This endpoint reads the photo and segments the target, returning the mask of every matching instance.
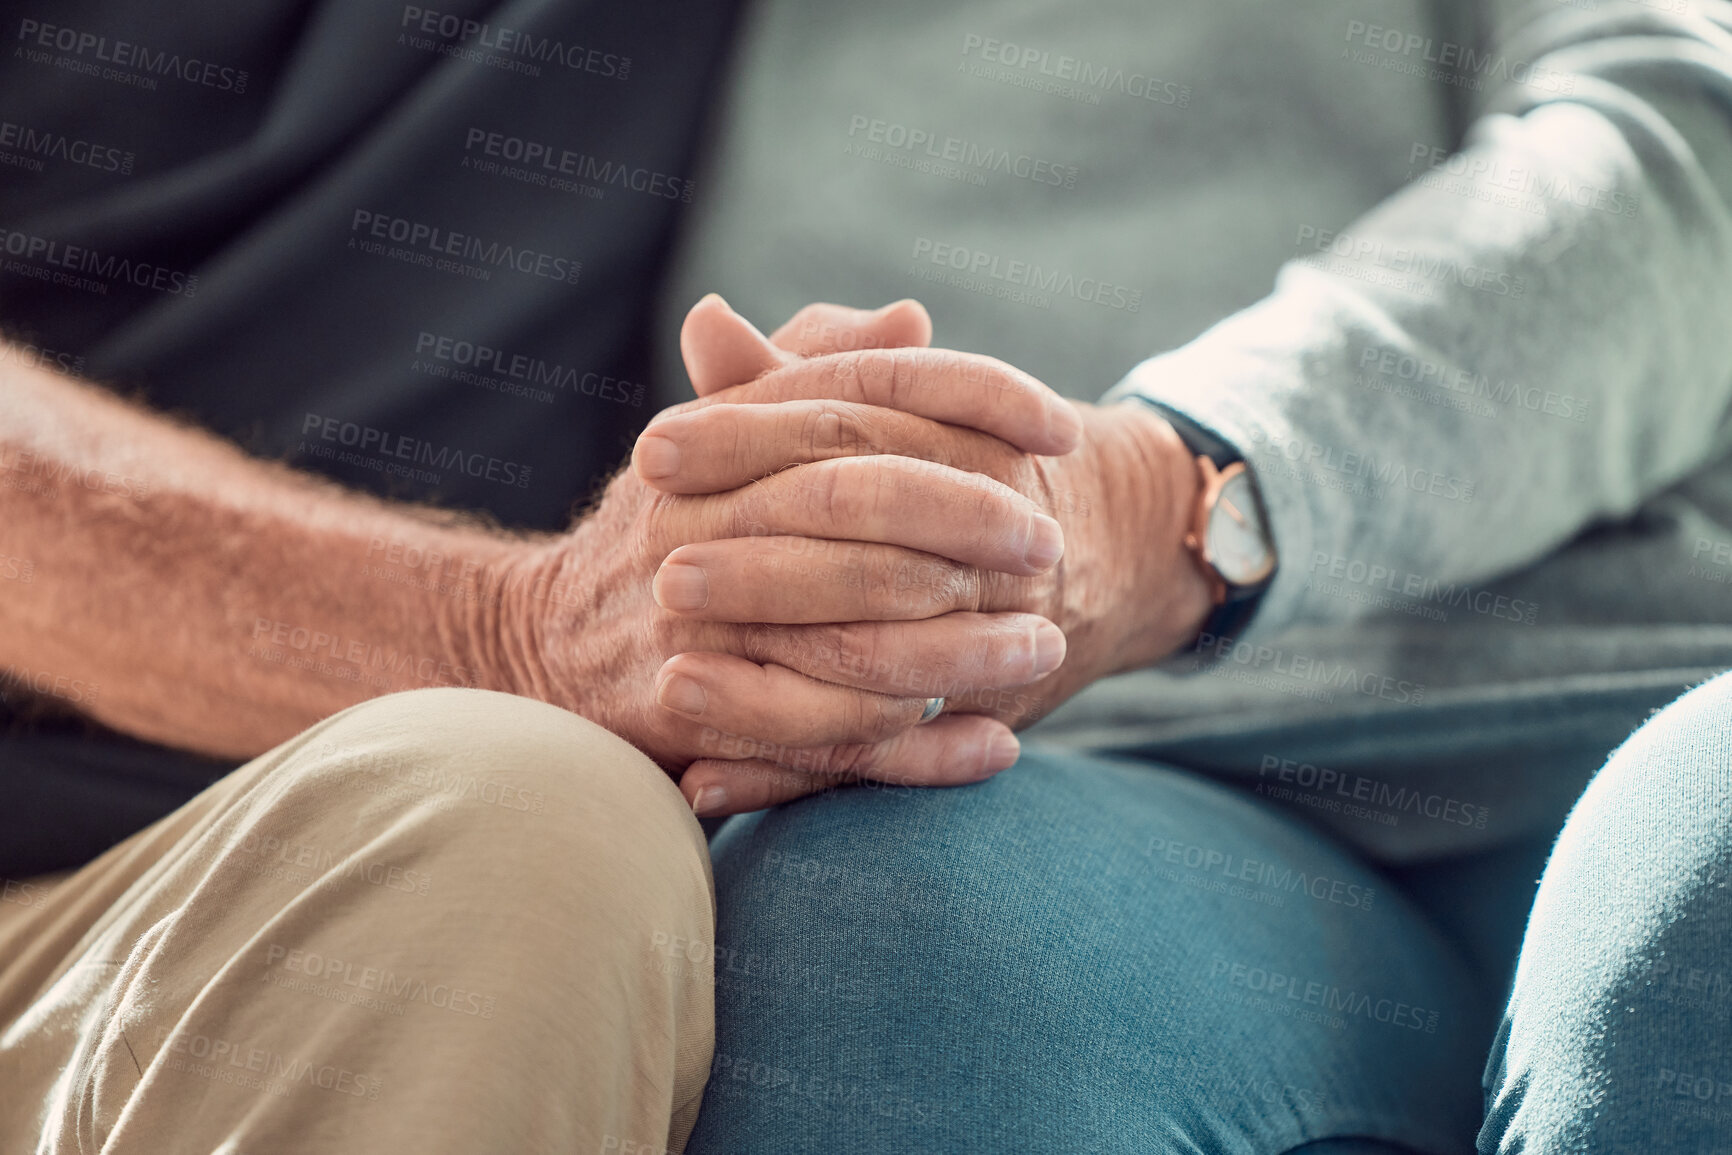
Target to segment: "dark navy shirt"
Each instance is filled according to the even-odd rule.
[[[0,324],[59,363],[238,440],[246,448],[381,494],[487,511],[511,526],[554,528],[617,465],[649,415],[646,322],[672,232],[701,188],[692,176],[699,123],[727,41],[731,10],[715,0],[532,0],[522,3],[136,3],[111,0],[11,5],[0,70]]]

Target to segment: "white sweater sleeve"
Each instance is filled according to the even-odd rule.
[[[1301,229],[1306,255],[1284,267],[1270,296],[1178,349],[1140,364],[1106,399],[1136,392],[1188,415],[1236,445],[1257,474],[1282,565],[1247,636],[1360,614],[1355,602],[1312,594],[1307,583],[1334,568],[1379,566],[1418,581],[1476,581],[1535,561],[1596,520],[1619,518],[1726,447],[1732,414],[1732,6],[1719,0],[1649,0],[1580,13],[1543,1],[1499,0],[1489,55],[1433,44],[1420,49],[1440,76],[1484,91],[1485,100],[1464,147],[1339,234]],[[1367,39],[1364,51],[1390,52],[1386,42]]]

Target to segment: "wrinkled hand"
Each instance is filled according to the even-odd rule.
[[[767,340],[713,296],[693,308],[681,340],[699,398],[658,415],[638,442],[633,463],[642,480],[668,494],[715,494],[824,463],[912,458],[878,475],[887,519],[912,525],[942,516],[925,482],[967,471],[1019,493],[1062,526],[1066,551],[1056,566],[1032,572],[982,565],[965,555],[966,535],[823,548],[799,559],[804,570],[828,576],[813,595],[795,596],[767,576],[789,566],[789,546],[755,525],[750,536],[716,537],[672,550],[657,575],[702,570],[708,595],[703,605],[666,607],[692,622],[763,624],[896,618],[908,624],[904,634],[882,625],[826,631],[814,676],[852,685],[856,672],[873,670],[872,688],[915,699],[945,695],[948,720],[973,716],[1025,727],[1096,678],[1153,663],[1195,634],[1209,608],[1205,583],[1181,541],[1199,487],[1194,460],[1167,423],[1141,405],[1096,406],[1059,401],[1082,426],[1080,449],[1046,457],[1025,431],[1043,428],[1024,402],[1031,379],[989,358],[924,348],[876,349],[819,356],[802,369],[820,391],[797,401],[779,385],[801,354],[857,345],[849,330],[877,316],[831,306],[811,306]],[[1006,612],[1032,614],[1058,624],[1069,640],[1063,665],[1030,681],[1027,665],[995,672],[983,648],[971,678],[957,678],[945,655],[911,645],[916,622],[926,629],[953,622],[973,640],[983,618]],[[771,747],[757,755],[746,744],[693,763],[680,784],[689,799],[716,786],[726,790],[728,813],[773,804],[832,784],[851,771],[847,765],[806,766]],[[923,309],[907,301],[884,310],[904,315],[892,328],[911,344],[924,345],[931,330]],[[974,780],[967,764],[949,776],[936,761],[922,763],[923,782]],[[975,519],[969,512],[943,523],[960,528]]]
[[[939,550],[972,572],[1034,576],[1052,569],[1064,547],[1060,528],[1024,495],[985,476],[894,456],[814,454],[832,427],[821,419],[752,431],[750,445],[730,438],[673,441],[679,460],[656,459],[656,438],[640,440],[636,468],[613,479],[594,511],[568,534],[535,550],[515,584],[520,594],[503,609],[531,640],[514,664],[518,691],[566,706],[626,738],[676,775],[696,761],[729,760],[736,771],[700,810],[718,813],[754,808],[786,788],[789,774],[935,785],[974,781],[1014,762],[1019,746],[1004,720],[962,713],[915,727],[928,694],[910,682],[909,669],[969,692],[994,692],[1042,678],[1064,658],[1064,636],[1051,622],[1025,612],[941,614],[959,594],[936,564]],[[776,365],[736,396],[788,417],[837,391],[946,420],[967,419],[1014,440],[1018,452],[1060,453],[1075,443],[1077,425],[1069,406],[1027,375],[980,358],[958,375],[962,355],[948,354],[912,368],[885,352],[804,358],[775,351]],[[680,553],[721,539],[746,539],[757,551],[731,568],[708,572],[704,553]],[[639,474],[673,466],[669,478],[707,478],[702,494],[651,488]],[[893,333],[913,316],[906,309],[867,319],[867,327]],[[759,600],[742,615],[741,586]]]

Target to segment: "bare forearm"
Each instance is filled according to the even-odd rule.
[[[226,443],[141,410],[102,392],[5,357],[0,364],[0,691],[55,696],[95,719],[139,737],[216,755],[254,755],[346,705],[383,693],[429,685],[463,684],[505,688],[518,682],[502,588],[532,572],[537,543],[348,493],[291,470],[250,458]]]

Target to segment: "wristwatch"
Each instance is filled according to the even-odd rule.
[[[1153,408],[1167,420],[1196,459],[1200,482],[1198,499],[1184,541],[1203,573],[1214,607],[1199,633],[1215,638],[1233,638],[1249,622],[1276,572],[1278,557],[1255,479],[1240,455],[1227,442],[1183,414],[1139,394],[1129,395]]]

